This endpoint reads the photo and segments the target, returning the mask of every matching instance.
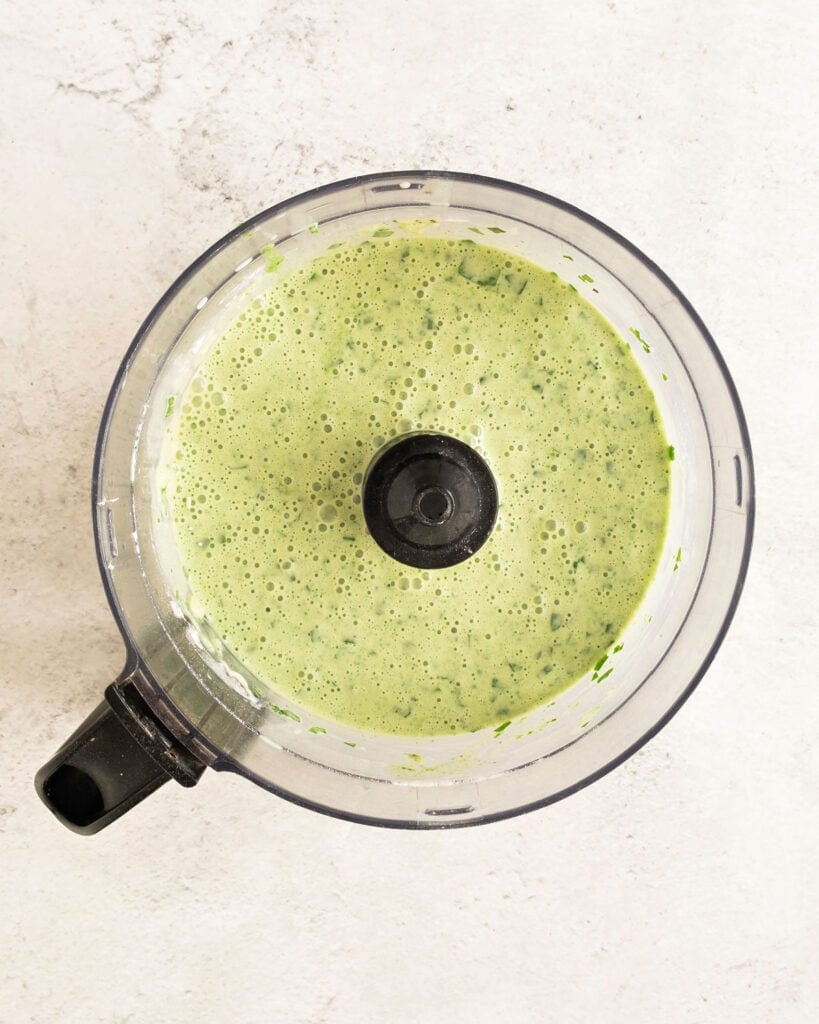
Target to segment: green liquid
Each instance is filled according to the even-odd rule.
[[[669,511],[669,454],[655,400],[628,346],[578,293],[555,275],[486,245],[442,239],[380,238],[336,250],[287,275],[285,266],[271,273],[269,292],[242,313],[206,358],[169,421],[162,466],[176,541],[189,586],[211,628],[262,684],[303,708],[361,729],[403,735],[449,734],[499,725],[554,698],[600,661],[633,615],[656,569]],[[361,481],[374,454],[391,438],[419,430],[447,433],[475,447],[493,471],[500,497],[498,521],[484,547],[463,563],[439,570],[417,570],[390,559],[369,536],[361,508]]]

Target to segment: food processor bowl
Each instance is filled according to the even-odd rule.
[[[393,827],[440,828],[490,822],[552,803],[595,781],[630,756],[666,723],[692,692],[715,655],[733,616],[748,566],[754,513],[753,467],[747,430],[736,391],[715,342],[687,300],[659,268],[619,234],[567,203],[519,185],[467,174],[425,171],[376,174],[331,184],[279,204],[234,229],[182,274],[144,321],[117,374],[103,416],[94,466],[93,515],[100,568],[109,600],[127,647],[127,665],[102,704],[38,774],[36,788],[62,823],[79,832],[95,833],[169,778],[193,786],[205,768],[234,772],[302,806],[355,821]],[[465,240],[490,226],[491,244],[570,281],[628,343],[655,397],[672,450],[669,520],[656,574],[605,667],[591,669],[552,701],[497,727],[464,734],[409,737],[362,731],[322,716],[258,681],[180,595],[179,557],[156,478],[167,413],[225,329],[267,284],[271,252],[294,268],[380,228]]]

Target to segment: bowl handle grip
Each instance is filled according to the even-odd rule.
[[[129,676],[106,687],[105,698],[51,759],[36,773],[35,787],[39,796],[56,817],[69,829],[83,835],[95,834],[156,790],[170,778],[187,787],[195,786],[206,766],[180,743],[154,715]]]

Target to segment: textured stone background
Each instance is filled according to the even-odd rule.
[[[819,1018],[817,595],[817,189],[817,11],[812,0],[498,2],[245,0],[239,5],[188,0],[0,1],[0,353],[2,605],[0,619],[0,1021],[9,1024],[241,1021],[328,1022],[681,1022],[685,1024],[801,1024]],[[60,829],[34,797],[32,774],[93,706],[124,654],[97,575],[88,490],[96,430],[112,376],[142,317],[184,266],[240,219],[308,187],[369,170],[426,166],[470,170],[522,182],[564,198],[611,224],[656,260],[688,295],[718,340],[745,403],[757,460],[759,512],[754,561],[734,627],[700,689],[673,722],[628,764],[568,801],[518,820],[454,833],[404,834],[348,825],[291,806],[236,778],[208,774],[191,793],[171,785],[95,840]]]

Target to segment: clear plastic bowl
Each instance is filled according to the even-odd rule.
[[[650,260],[605,225],[565,203],[524,187],[469,175],[426,171],[375,175],[333,184],[281,203],[238,227],[195,262],[172,286],[143,324],[114,382],[100,430],[94,477],[94,513],[99,560],[108,595],[130,653],[125,674],[167,732],[206,766],[238,773],[281,796],[325,813],[378,825],[422,828],[459,826],[504,818],[556,801],[597,779],[631,755],[669,720],[701,679],[727,630],[744,581],[751,545],[754,502],[753,472],[748,434],[737,394],[713,339],[683,295]],[[272,243],[289,262],[302,263],[370,227],[411,218],[434,218],[436,235],[474,238],[469,229],[490,223],[504,228],[491,243],[565,276],[568,265],[577,288],[629,340],[658,403],[673,448],[670,522],[659,568],[604,682],[588,673],[552,703],[512,722],[499,737],[491,728],[475,734],[412,739],[360,732],[300,709],[298,722],[275,712],[252,695],[242,670],[184,616],[171,596],[168,567],[174,556],[167,523],[159,522],[156,473],[167,394],[183,391],[208,346],[265,279],[265,247]],[[409,751],[422,757],[423,768],[407,768]]]

